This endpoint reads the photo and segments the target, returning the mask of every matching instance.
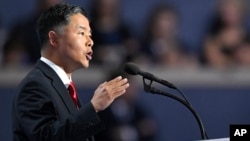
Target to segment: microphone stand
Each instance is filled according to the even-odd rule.
[[[149,84],[146,84],[145,79],[147,78],[143,77],[144,89],[145,91],[153,94],[157,94],[169,97],[174,99],[181,103],[191,111],[191,112],[194,116],[199,126],[202,139],[207,139],[206,133],[202,122],[200,118],[196,112],[190,104],[183,100],[183,99],[176,96],[167,92],[165,92],[154,87],[152,87],[152,82],[154,81],[150,80]]]

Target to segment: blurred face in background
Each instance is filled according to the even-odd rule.
[[[226,28],[221,30],[220,34],[218,35],[218,39],[225,44],[231,46],[231,45],[234,46],[239,45],[242,41],[244,37],[245,34],[243,33],[245,32],[240,29],[236,27],[228,27]]]
[[[107,16],[112,15],[116,15],[118,13],[119,9],[119,2],[121,1],[117,0],[97,0],[97,7],[99,11],[98,10],[98,15]]]
[[[152,31],[151,31],[153,36],[157,38],[167,38],[175,37],[177,35],[178,29],[178,19],[176,14],[170,11],[166,11],[168,10],[164,11],[163,11],[157,14],[155,19],[155,23],[153,23]]]
[[[243,2],[242,0],[221,0],[219,4],[219,9],[220,15],[224,23],[227,23],[225,24],[230,26],[234,25],[237,25],[241,23],[243,18],[243,8],[242,3],[243,5],[242,1]]]

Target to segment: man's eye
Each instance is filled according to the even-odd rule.
[[[84,32],[80,32],[80,35],[84,35]]]

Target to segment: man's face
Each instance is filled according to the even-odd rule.
[[[89,25],[89,22],[87,18],[81,14],[76,14],[70,17],[70,22],[65,28],[62,34],[59,35],[59,52],[61,60],[65,68],[64,69],[70,71],[78,69],[83,67],[86,68],[89,66],[89,62],[92,58],[92,50],[93,42],[91,38],[91,29]]]

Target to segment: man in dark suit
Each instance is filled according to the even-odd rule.
[[[102,83],[96,90],[90,102],[82,106],[75,94],[75,89],[72,84],[71,75],[73,71],[82,68],[88,68],[89,62],[92,58],[92,50],[93,42],[91,38],[91,29],[89,25],[89,22],[83,9],[77,6],[62,4],[58,4],[45,11],[38,20],[37,30],[42,45],[41,54],[42,56],[34,68],[24,79],[21,83],[18,88],[17,94],[13,100],[13,109],[12,113],[13,123],[12,127],[13,131],[13,140],[18,141],[92,141],[95,134],[103,129],[103,125],[97,114],[97,112],[104,110],[118,97],[124,94],[129,85],[126,78],[118,77],[110,81]],[[71,91],[74,96],[70,97]]]

